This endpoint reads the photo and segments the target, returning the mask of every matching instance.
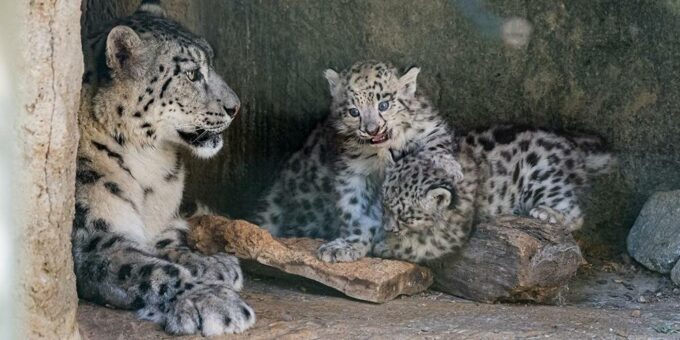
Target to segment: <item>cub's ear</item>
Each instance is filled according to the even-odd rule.
[[[425,202],[426,206],[431,210],[441,210],[449,206],[451,202],[452,198],[452,193],[448,189],[441,187],[436,187],[428,191],[426,195]]]
[[[421,69],[417,67],[412,67],[401,77],[399,79],[399,84],[400,88],[399,92],[402,96],[409,97],[415,95],[417,81],[417,77]]]
[[[454,155],[450,153],[438,153],[430,159],[432,167],[438,172],[442,172],[444,176],[452,177],[457,184],[462,181],[464,177],[461,164],[456,159]]]
[[[340,84],[340,77],[338,73],[334,70],[332,69],[326,69],[323,74],[325,78],[326,78],[328,82],[331,95],[335,95],[336,94]]]
[[[106,48],[106,61],[107,65],[113,72],[114,77],[123,78],[136,78],[141,76],[145,70],[145,63],[144,56],[146,50],[141,39],[134,30],[127,26],[115,26],[109,33],[107,37]]]

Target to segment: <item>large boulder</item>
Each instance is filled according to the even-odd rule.
[[[680,261],[678,261],[674,266],[671,272],[670,276],[673,283],[679,286],[680,286]]]
[[[627,238],[627,246],[629,254],[648,269],[662,273],[669,273],[680,257],[680,190],[667,192],[659,192],[653,195],[645,204]]]

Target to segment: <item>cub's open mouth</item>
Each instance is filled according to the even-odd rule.
[[[378,134],[369,139],[370,144],[377,145],[377,144],[381,144],[389,140],[390,136],[389,132],[387,131],[384,132],[379,134]]]
[[[222,134],[218,132],[208,131],[203,129],[199,129],[193,132],[186,132],[178,130],[177,131],[180,137],[184,141],[189,145],[198,146],[202,146],[210,142],[217,144],[222,138]]]

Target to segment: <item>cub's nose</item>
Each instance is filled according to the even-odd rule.
[[[380,127],[378,126],[373,127],[375,128],[367,128],[366,131],[369,135],[374,136],[375,136],[379,133],[380,129]]]
[[[384,214],[383,217],[383,229],[388,232],[395,232],[399,230],[396,219],[391,215],[389,214]]]
[[[229,108],[223,105],[223,109],[228,116],[232,118],[237,115],[240,107],[238,104],[233,107]]]

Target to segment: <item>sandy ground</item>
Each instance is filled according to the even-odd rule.
[[[248,280],[243,296],[256,310],[258,317],[255,327],[240,336],[226,336],[222,338],[277,339],[355,338],[364,339],[404,339],[408,338],[437,339],[463,338],[486,339],[529,339],[548,338],[569,339],[680,338],[680,292],[668,279],[629,265],[610,263],[596,268],[585,266],[568,286],[560,305],[552,306],[517,304],[483,304],[471,302],[433,291],[399,299],[380,305],[366,303],[348,299],[335,292],[310,281],[252,278]],[[154,324],[135,320],[133,313],[100,307],[81,301],[79,312],[80,333],[87,339],[171,339]]]

